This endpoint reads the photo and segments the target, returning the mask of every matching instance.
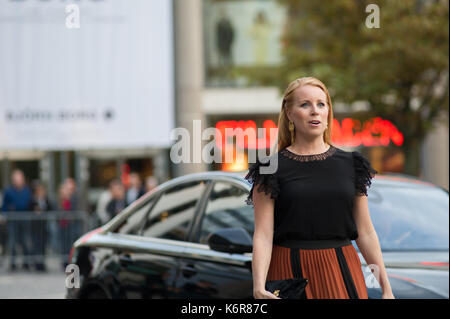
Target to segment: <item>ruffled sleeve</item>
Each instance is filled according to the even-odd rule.
[[[248,174],[246,175],[245,179],[252,183],[252,187],[246,201],[247,205],[253,205],[253,199],[252,197],[255,186],[258,192],[263,192],[268,195],[273,199],[277,199],[279,192],[279,187],[277,177],[274,173],[272,174],[265,174],[260,172],[261,166],[268,166],[270,162],[266,163],[262,163],[259,161],[250,166]]]
[[[359,152],[355,151],[352,152],[353,156],[355,172],[355,191],[356,195],[361,196],[368,196],[367,192],[367,188],[370,187],[372,178],[378,173],[371,165],[370,162]]]

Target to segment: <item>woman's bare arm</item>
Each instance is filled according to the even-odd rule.
[[[355,196],[353,214],[358,233],[358,238],[356,239],[356,243],[368,266],[369,265],[375,265],[376,267],[375,275],[383,291],[383,298],[394,298],[383,261],[382,254],[377,234],[373,226],[370,216],[368,205],[368,201],[366,196]]]
[[[253,237],[253,251],[252,262],[253,284],[253,294],[256,299],[280,299],[264,289],[271,258],[273,239],[274,215],[274,200],[268,195],[263,192],[258,192],[255,185],[253,192],[253,194],[255,229]]]

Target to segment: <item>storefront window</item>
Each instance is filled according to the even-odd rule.
[[[116,161],[114,160],[91,160],[89,165],[90,173],[90,179],[89,181],[90,187],[97,188],[107,188],[110,181],[115,178],[118,177]]]
[[[92,159],[90,162],[90,187],[97,188],[106,188],[111,180],[115,178],[120,178],[126,187],[128,185],[128,177],[131,172],[135,172],[138,173],[142,181],[147,177],[152,175],[153,171],[153,162],[151,158],[134,158],[130,159],[123,159],[123,161],[118,161],[114,159],[100,160]]]
[[[286,10],[275,0],[226,0],[204,0],[203,5],[205,64],[205,80],[207,87],[247,87],[264,85],[264,74],[270,75],[276,67],[280,66],[282,45],[281,37],[283,32]]]

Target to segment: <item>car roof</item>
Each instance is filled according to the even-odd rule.
[[[221,171],[206,171],[208,172],[193,173],[184,175],[170,180],[160,185],[166,185],[169,183],[173,183],[175,184],[180,182],[189,181],[203,180],[208,179],[218,179],[222,178],[231,179],[242,182],[242,181],[246,181],[244,178],[245,175],[237,173]]]
[[[386,173],[384,174],[377,174],[373,179],[373,185],[388,185],[402,187],[413,186],[417,187],[434,188],[442,188],[430,182],[422,180],[416,177],[410,175],[397,173]],[[234,179],[237,181],[244,181],[250,185],[250,183],[244,178],[249,171],[228,172],[224,171],[210,171],[206,172],[188,174],[171,180],[171,181],[175,182],[192,180],[212,179],[229,178]]]
[[[154,189],[144,195],[139,199],[123,210],[119,215],[114,218],[104,226],[104,231],[112,227],[132,210],[136,208],[139,209],[141,205],[144,205],[147,199],[154,194],[163,192],[167,189],[180,183],[187,183],[196,181],[215,180],[226,180],[234,182],[246,187],[250,190],[251,184],[245,178],[248,171],[231,172],[221,171],[206,171],[208,172],[193,173],[174,178],[159,185]],[[448,191],[440,187],[433,184],[408,175],[400,174],[377,174],[373,180],[372,186],[413,187],[435,189],[440,189],[444,191],[448,194]]]
[[[209,171],[205,172],[193,173],[174,178],[159,185],[154,189],[144,195],[138,200],[125,209],[127,212],[131,206],[138,206],[153,194],[163,192],[167,189],[180,183],[185,183],[208,180],[226,180],[238,183],[250,189],[251,183],[245,179],[245,177],[248,171],[231,172],[221,171]],[[387,174],[377,174],[373,180],[372,186],[382,186],[428,188],[440,189],[448,193],[448,191],[431,183],[418,179],[414,177],[402,174],[397,174],[393,175]]]
[[[389,184],[395,186],[404,187],[408,186],[409,187],[413,186],[416,187],[431,188],[435,188],[444,189],[430,182],[422,180],[416,177],[404,174],[396,174],[387,173],[383,174],[376,175],[373,181],[374,184],[385,185]]]

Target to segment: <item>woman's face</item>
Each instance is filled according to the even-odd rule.
[[[312,137],[317,136],[323,136],[327,126],[329,108],[326,95],[324,91],[318,87],[310,85],[305,85],[292,92],[294,101],[289,108],[287,108],[288,119],[294,123],[296,134]]]

